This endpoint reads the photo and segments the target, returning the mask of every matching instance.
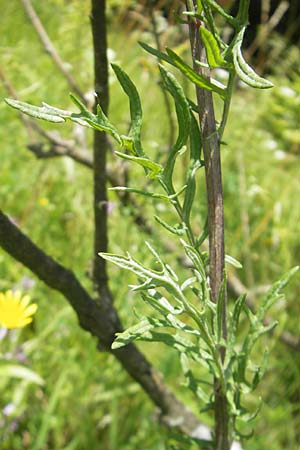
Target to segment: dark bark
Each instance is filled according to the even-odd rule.
[[[98,252],[107,252],[108,246],[107,219],[106,163],[108,142],[106,133],[94,131],[93,155],[94,165],[93,169],[94,177],[94,221],[95,225],[94,236],[94,248],[93,279],[95,288],[98,292],[100,299],[104,296],[111,299],[107,282],[106,261],[98,256]],[[105,114],[107,114],[109,102],[108,79],[107,46],[106,19],[105,14],[106,3],[105,0],[92,0],[91,20],[94,54],[94,79],[96,99],[95,102],[95,111],[97,104],[100,104]]]

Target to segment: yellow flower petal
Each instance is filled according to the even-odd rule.
[[[36,313],[38,306],[37,308],[37,304],[31,304],[31,305],[27,307],[24,311],[24,316],[31,316]]]
[[[6,328],[18,328],[23,327],[32,321],[32,317],[35,313],[37,309],[37,304],[29,304],[31,298],[27,295],[23,297],[20,291],[13,292],[9,290],[4,293],[0,293],[0,325]]]
[[[30,297],[29,295],[25,295],[21,300],[20,304],[21,304],[24,309],[26,308],[30,301]]]

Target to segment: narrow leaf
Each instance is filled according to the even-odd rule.
[[[121,333],[116,333],[116,338],[112,344],[111,348],[114,350],[122,347],[127,345],[133,341],[136,340],[143,335],[154,328],[149,322],[147,318],[145,318],[145,319]]]
[[[209,91],[215,92],[224,98],[226,94],[226,90],[225,86],[215,80],[208,81],[205,77],[198,74],[175,53],[171,49],[167,49],[168,54],[172,59],[177,68],[189,79],[197,85]]]
[[[231,256],[229,255],[225,255],[225,262],[229,263],[231,265],[236,268],[241,269],[243,267],[241,263],[237,260]]]
[[[201,275],[202,279],[202,283],[205,280],[206,276],[204,264],[199,253],[191,246],[186,243],[185,241],[181,240],[181,242],[189,259],[190,259],[194,266]]]
[[[48,121],[48,122],[59,123],[65,122],[65,118],[60,114],[56,114],[47,107],[45,106],[39,107],[31,105],[27,103],[12,99],[5,99],[5,102],[10,106],[32,117]],[[69,116],[72,114],[65,110],[65,117]]]
[[[161,194],[149,192],[138,189],[128,187],[120,186],[116,186],[111,188],[110,188],[107,190],[114,191],[121,191],[130,193],[134,193],[142,196],[149,197],[155,199],[159,199],[167,201],[171,201],[173,199],[169,196],[168,196]]]
[[[128,97],[130,105],[131,124],[130,127],[129,136],[133,137],[135,151],[138,156],[145,156],[141,144],[141,138],[142,116],[142,108],[140,98],[137,90],[134,84],[130,78],[119,66],[115,64],[111,64],[112,67],[124,91]]]
[[[172,226],[167,223],[162,219],[159,216],[155,215],[154,214],[154,219],[167,230],[172,233],[178,236],[182,236],[184,234],[185,230],[182,228],[177,228],[173,226]]]
[[[222,57],[218,42],[212,33],[208,29],[203,26],[201,26],[199,30],[201,38],[204,44],[206,50],[207,60],[210,68],[216,68],[218,67],[229,68],[230,66]]]
[[[200,158],[202,142],[201,144],[201,137],[199,128],[198,123],[194,117],[193,113],[190,113],[191,117],[190,142],[190,162],[189,167],[187,171],[187,188],[186,188],[183,206],[183,216],[186,223],[189,223],[190,219],[190,216],[195,195],[196,189],[196,181],[195,179],[197,170],[202,166]]]
[[[172,58],[170,58],[170,56],[152,47],[147,44],[142,42],[138,42],[141,47],[149,53],[156,57],[160,60],[162,60],[170,64],[171,65],[175,66],[172,60]]]
[[[158,174],[162,172],[163,168],[160,164],[154,162],[147,158],[130,155],[116,151],[115,152],[116,155],[122,158],[136,163],[147,169],[149,171],[148,174],[149,178],[155,178]]]
[[[176,142],[170,152],[164,171],[164,178],[168,186],[172,188],[172,176],[176,158],[180,152],[180,151],[186,144],[189,136],[190,128],[190,111],[189,104],[182,88],[174,76],[161,65],[159,67],[164,84],[166,88],[170,93],[174,99],[176,112],[178,125],[178,136]]]
[[[259,76],[253,69],[253,68],[248,65],[244,59],[241,51],[241,47],[245,30],[245,26],[240,32],[236,41],[233,47],[233,60],[235,69],[237,74],[241,80],[250,86],[255,88],[264,89],[273,87],[273,83]]]
[[[229,346],[233,347],[237,337],[240,315],[246,300],[246,294],[243,294],[235,301],[233,310],[232,315],[231,321],[228,332],[229,334],[228,336]]]

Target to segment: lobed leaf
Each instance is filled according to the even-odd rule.
[[[256,314],[259,319],[262,320],[267,312],[273,304],[277,301],[280,296],[281,291],[288,283],[294,275],[299,269],[299,266],[296,266],[283,275],[280,280],[275,283],[274,284],[263,297],[261,301],[261,304],[258,309]]]

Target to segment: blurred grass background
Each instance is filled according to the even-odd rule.
[[[77,325],[73,312],[60,295],[48,289],[19,264],[0,250],[0,289],[19,288],[28,292],[40,306],[33,326],[20,332],[12,331],[0,341],[0,347],[6,361],[21,361],[45,379],[43,387],[4,376],[0,381],[0,441],[2,450],[118,450],[158,450],[168,448],[166,431],[158,425],[153,406],[139,387],[125,373],[111,355],[98,353],[95,341]],[[225,201],[227,252],[242,262],[245,267],[236,274],[249,290],[270,284],[291,267],[299,264],[300,208],[299,158],[300,152],[300,94],[299,49],[290,45],[285,63],[270,74],[276,88],[265,93],[240,86],[235,94],[222,152]],[[91,171],[67,159],[37,160],[26,148],[28,136],[16,112],[0,102],[1,175],[0,194],[1,209],[8,213],[33,240],[66,266],[72,267],[86,287],[90,284],[87,275],[91,263],[93,232]],[[271,352],[269,368],[259,390],[264,401],[261,412],[255,422],[255,437],[244,445],[245,449],[298,450],[300,445],[300,355],[279,341],[278,335],[284,329],[299,336],[299,275],[286,290],[288,301],[277,306],[273,314],[281,323],[269,342]],[[19,2],[1,0],[1,65],[21,100],[39,104],[43,101],[62,108],[70,108],[69,88],[42,47]],[[146,150],[162,157],[167,150],[169,127],[155,63],[137,44],[137,40],[153,41],[153,36],[137,17],[130,21],[125,9],[137,2],[110,1],[108,5],[110,58],[122,65],[138,86],[143,101],[144,117],[143,137]],[[89,22],[89,2],[58,0],[33,3],[53,42],[84,92],[92,91],[92,46]],[[144,245],[145,235],[133,225],[127,210],[121,207],[115,194],[110,193],[110,251],[117,252],[128,250],[140,260],[146,261],[149,257]],[[143,350],[182,399],[197,413],[198,407],[183,387],[176,355],[163,347],[141,344]],[[141,315],[144,305],[128,291],[129,275],[109,266],[111,287],[115,297],[115,303],[126,326],[135,322],[134,307]],[[128,102],[111,73],[110,118],[125,131],[128,125]],[[177,46],[182,42],[182,31],[158,14],[157,21],[164,39]],[[200,229],[205,220],[205,204],[204,185],[200,179],[195,217]],[[152,243],[157,248],[170,237],[157,225],[157,233]],[[142,205],[150,220],[156,207],[163,215],[164,204]],[[76,132],[71,124],[58,127],[63,136],[70,137]],[[142,170],[130,175],[136,186],[143,181]],[[4,87],[0,85],[1,100],[8,95]],[[183,168],[178,164],[178,178],[183,176]],[[47,129],[55,129],[54,125],[42,124]],[[86,140],[90,144],[92,136],[87,133]],[[210,424],[210,418],[204,415],[203,420]],[[281,37],[274,35],[273,40],[280,42]],[[174,255],[165,255],[172,262]],[[180,49],[185,54],[185,44]]]

